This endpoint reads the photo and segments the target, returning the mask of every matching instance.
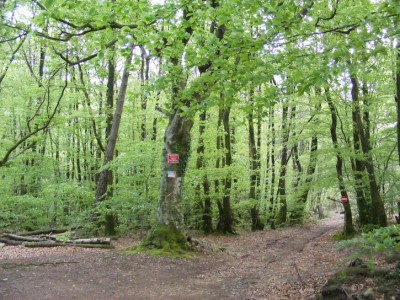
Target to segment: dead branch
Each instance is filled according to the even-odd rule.
[[[60,261],[56,262],[52,262],[34,263],[5,263],[0,265],[3,269],[9,269],[25,267],[29,267],[48,266],[46,265],[54,266],[64,264],[71,264],[80,263],[77,261]]]
[[[298,276],[299,281],[301,284],[303,289],[304,289],[306,284],[305,283],[302,278],[296,263],[293,263],[293,265],[295,268],[296,272]]]

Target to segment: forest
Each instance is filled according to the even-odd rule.
[[[179,241],[183,230],[190,229],[228,234],[244,230],[260,230],[301,223],[316,215],[322,217],[334,208],[343,210],[345,218],[343,232],[349,236],[359,227],[385,227],[398,212],[400,171],[400,45],[399,34],[400,4],[395,0],[270,0],[164,0],[0,0],[0,177],[0,227],[15,230],[34,230],[48,228],[81,228],[99,235],[113,235],[153,228],[145,243],[157,246],[172,231],[171,238]]]

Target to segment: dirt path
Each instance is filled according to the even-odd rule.
[[[338,270],[338,262],[345,254],[335,252],[331,236],[340,230],[343,216],[336,214],[331,218],[318,223],[312,223],[293,228],[244,234],[236,237],[208,237],[203,239],[208,242],[226,248],[226,252],[206,255],[190,260],[177,260],[165,258],[155,258],[139,255],[128,256],[114,250],[98,250],[65,248],[31,249],[16,247],[7,247],[0,250],[0,299],[24,300],[47,299],[94,299],[98,300],[129,299],[314,299],[316,294],[325,283],[328,276]]]

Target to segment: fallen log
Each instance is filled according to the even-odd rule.
[[[0,266],[4,269],[24,268],[34,267],[49,266],[55,266],[63,264],[76,264],[80,262],[76,261],[55,261],[57,262],[53,262],[33,263],[6,263],[0,264]]]
[[[17,246],[23,244],[23,241],[9,240],[11,239],[0,238],[0,242],[2,243],[6,243],[4,244],[12,246]]]
[[[22,244],[26,247],[32,248],[39,247],[52,247],[67,246],[67,244],[63,243],[56,242],[50,241],[44,241],[40,242],[25,242]]]
[[[55,229],[37,230],[33,231],[23,232],[18,233],[18,235],[23,236],[27,236],[44,235],[59,234],[64,233],[71,230],[72,229],[67,229],[63,228],[65,229]]]
[[[43,239],[34,237],[28,237],[14,234],[8,233],[4,233],[3,236],[7,237],[13,240],[21,241],[34,242],[39,242],[44,241]]]
[[[91,248],[108,249],[114,249],[114,246],[109,244],[75,244],[72,246],[78,247],[87,248]]]
[[[67,246],[74,247],[91,248],[108,249],[112,249],[115,247],[114,246],[107,244],[83,244],[63,243],[50,241],[47,241],[43,242],[25,242],[22,244],[26,247],[32,248],[41,247],[63,247]]]

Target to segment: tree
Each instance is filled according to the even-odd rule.
[[[365,167],[367,171],[371,196],[371,204],[370,213],[371,223],[381,226],[387,226],[387,219],[385,210],[383,202],[380,195],[379,188],[376,181],[374,165],[370,150],[370,142],[368,138],[368,134],[366,134],[361,117],[359,99],[359,83],[354,71],[351,71],[350,76],[352,87],[351,92],[353,103],[353,112],[355,121],[355,125],[357,128],[362,151],[365,156]],[[351,63],[348,64],[351,66]]]

